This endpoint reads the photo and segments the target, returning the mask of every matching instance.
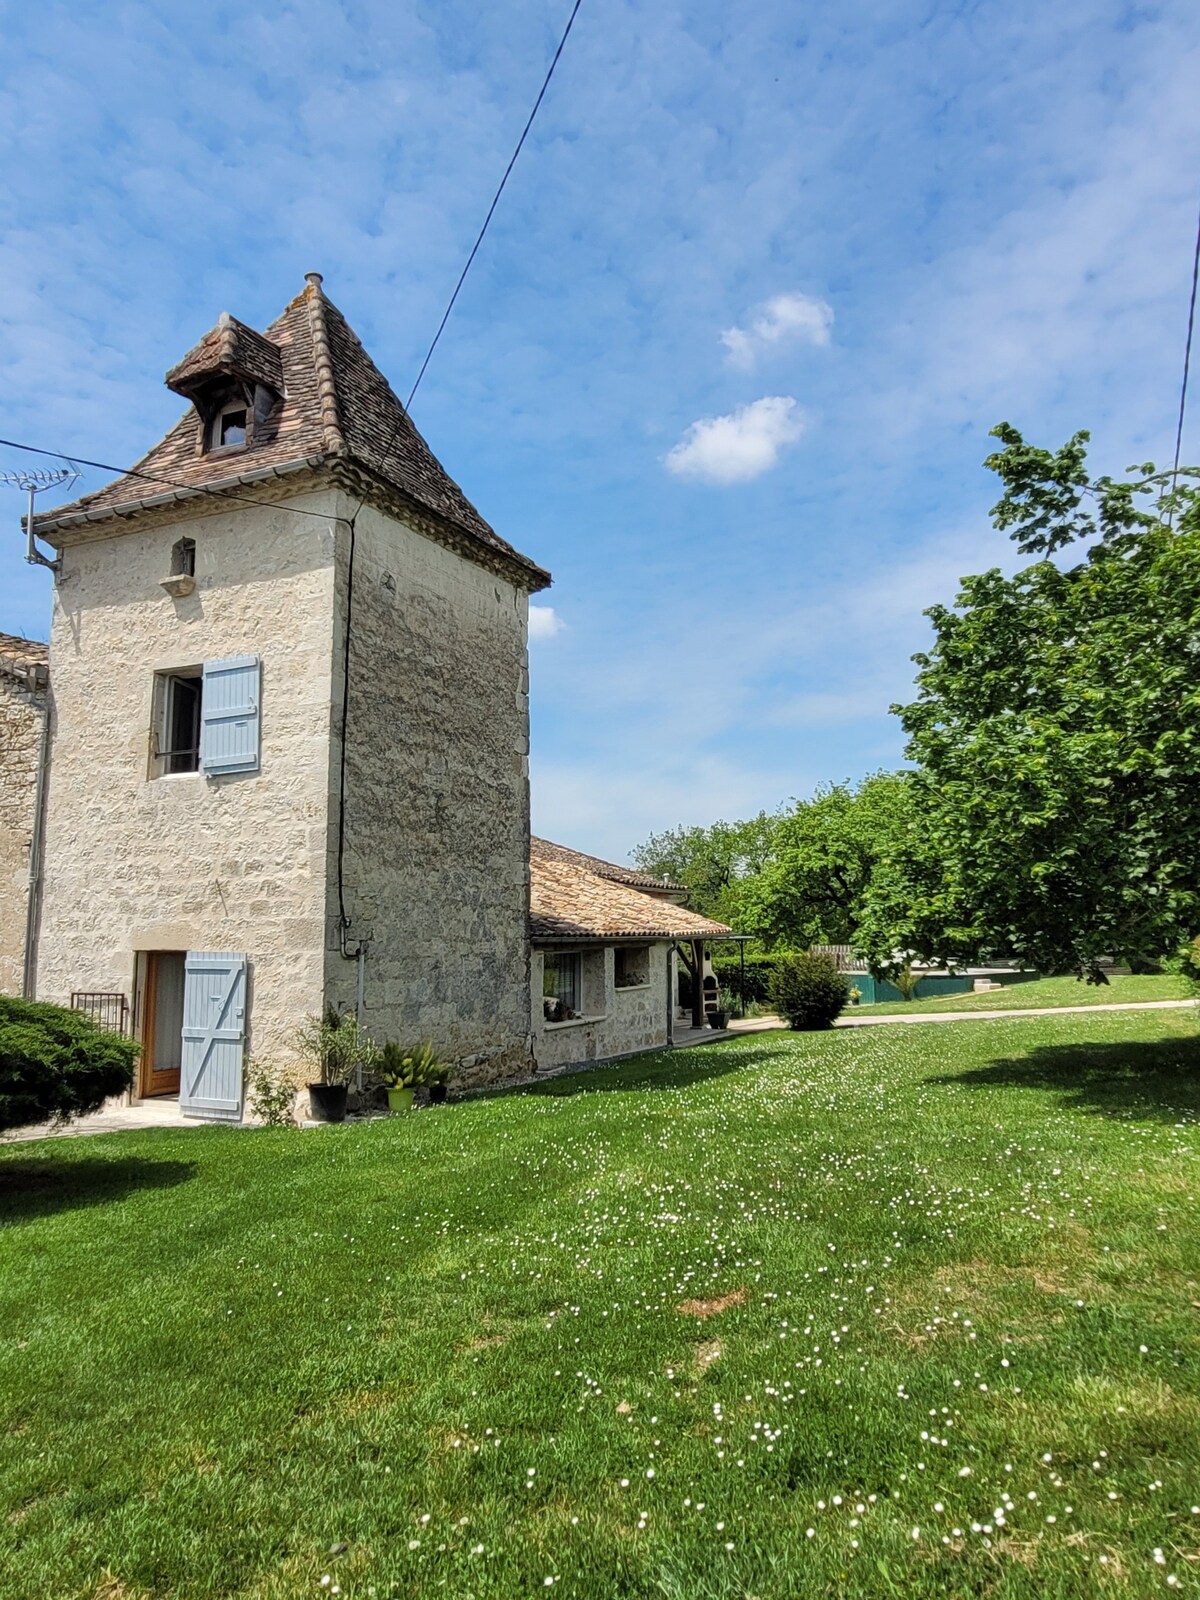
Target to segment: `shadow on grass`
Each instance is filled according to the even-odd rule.
[[[134,1156],[106,1159],[92,1156],[75,1158],[54,1153],[37,1157],[0,1157],[0,1227],[66,1210],[115,1202],[141,1190],[175,1187],[191,1178],[196,1171],[195,1162],[172,1160],[156,1160]]]
[[[779,1052],[740,1044],[721,1043],[648,1053],[605,1066],[580,1065],[578,1070],[538,1082],[482,1092],[489,1098],[501,1095],[533,1095],[563,1097],[598,1091],[653,1090],[682,1088],[777,1060]]]
[[[1063,1107],[1114,1117],[1169,1122],[1200,1117],[1200,1034],[1189,1037],[1150,1042],[1043,1045],[1020,1057],[998,1060],[979,1068],[928,1079],[929,1083],[980,1088],[1011,1087],[1055,1091]]]

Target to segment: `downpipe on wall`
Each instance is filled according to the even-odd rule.
[[[44,851],[46,777],[50,755],[51,725],[51,705],[49,689],[47,685],[42,713],[42,724],[35,784],[33,830],[30,849],[30,868],[26,907],[26,922],[22,993],[25,999],[35,999],[37,963],[37,944],[40,921],[40,908]]]

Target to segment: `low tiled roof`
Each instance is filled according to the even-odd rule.
[[[563,849],[561,855],[541,848],[549,842],[534,839],[531,850],[531,931],[534,942],[627,938],[653,940],[718,938],[730,934],[730,929],[670,901],[607,879],[579,864],[578,853]]]
[[[256,422],[251,443],[235,454],[203,450],[203,420],[194,405],[132,469],[144,477],[124,476],[97,491],[34,518],[39,534],[136,509],[138,503],[163,492],[155,477],[200,493],[237,475],[249,476],[298,465],[340,464],[360,468],[368,480],[393,491],[462,537],[466,552],[473,547],[520,569],[525,586],[534,591],[548,585],[550,575],[498,536],[444,470],[340,311],[323,294],[320,274],[311,273],[303,290],[262,335],[227,315],[169,372],[167,382],[188,392],[222,370],[259,378],[284,396],[263,422]]]
[[[42,642],[0,632],[0,672],[24,682],[34,687],[43,687],[48,680],[48,646]]]
[[[531,856],[545,860],[558,860],[577,865],[607,880],[637,888],[646,892],[667,896],[687,893],[686,886],[674,883],[636,869],[607,861],[534,836],[531,840]]]

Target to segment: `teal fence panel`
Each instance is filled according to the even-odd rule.
[[[930,999],[971,992],[973,988],[973,979],[962,976],[935,976],[921,978],[916,986],[915,999]],[[902,1001],[904,995],[889,981],[877,979],[868,974],[849,974],[848,981],[862,993],[859,1004],[867,1005],[888,1001]]]

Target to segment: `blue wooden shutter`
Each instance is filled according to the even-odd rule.
[[[205,773],[226,773],[256,771],[260,765],[260,698],[261,664],[258,656],[242,656],[204,663],[201,715],[200,766]]]
[[[240,1120],[242,1108],[246,993],[246,959],[244,955],[188,952],[185,959],[184,1009],[180,1093],[180,1107],[185,1115],[216,1120]]]

